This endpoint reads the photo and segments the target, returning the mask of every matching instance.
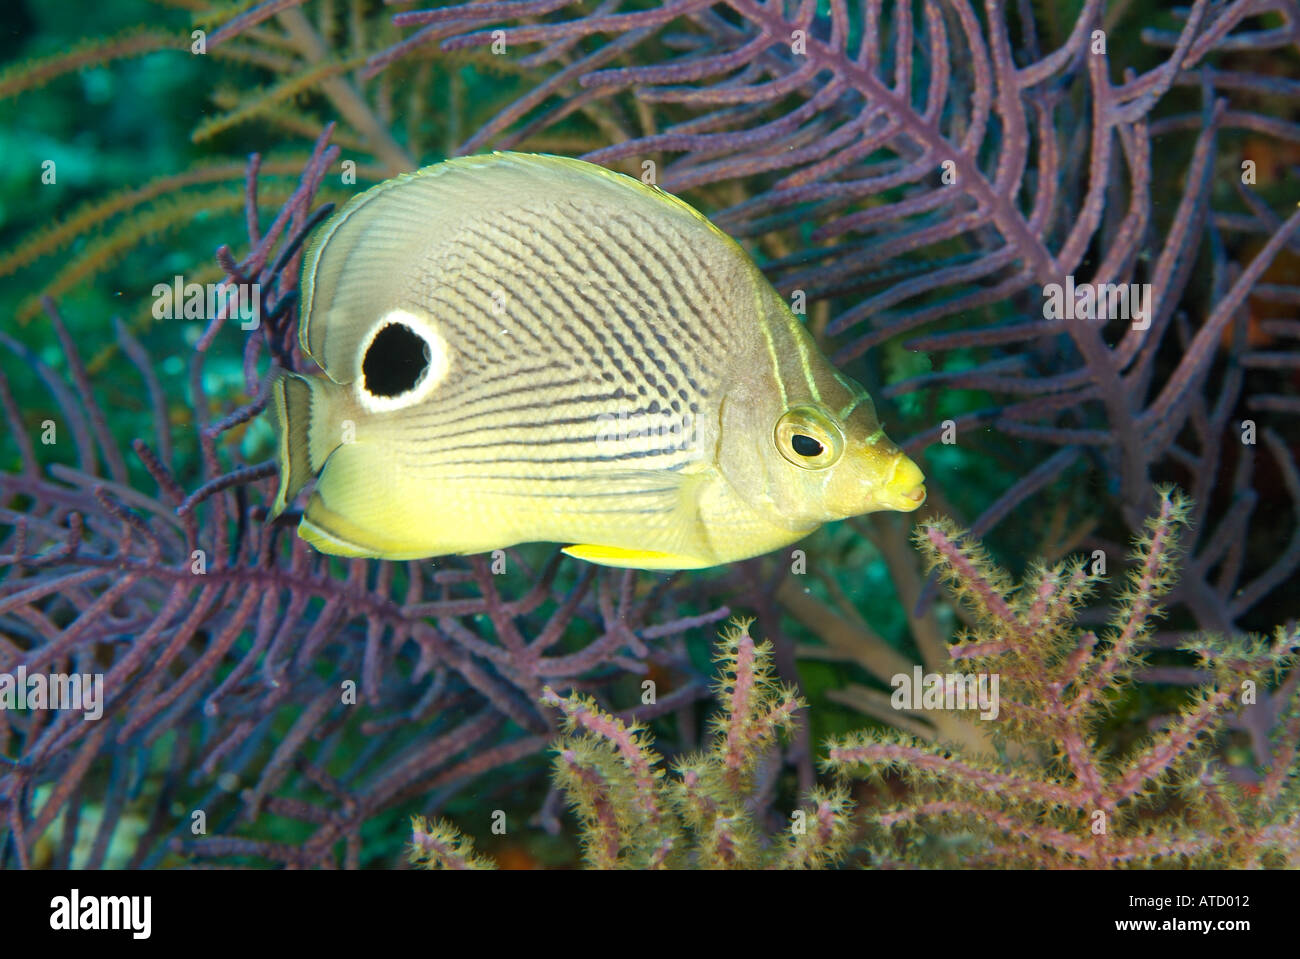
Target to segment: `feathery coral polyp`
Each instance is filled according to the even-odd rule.
[[[1161,489],[1156,513],[1136,540],[1132,566],[1105,630],[1100,633],[1073,625],[1080,603],[1103,579],[1081,560],[1033,568],[1018,586],[951,522],[937,521],[918,529],[916,543],[976,622],[966,637],[951,648],[952,659],[970,670],[1000,676],[1001,705],[996,730],[1000,758],[1016,753],[1018,760],[980,756],[902,735],[859,734],[830,742],[824,767],[846,777],[900,776],[907,785],[907,801],[867,816],[877,829],[876,853],[883,862],[914,855],[922,836],[950,836],[968,865],[1033,867],[1275,867],[1300,865],[1300,767],[1296,763],[1300,729],[1300,700],[1293,680],[1282,692],[1281,714],[1270,732],[1270,762],[1256,791],[1231,782],[1212,750],[1234,714],[1267,709],[1267,690],[1282,672],[1294,669],[1300,645],[1300,626],[1279,628],[1271,641],[1202,637],[1186,645],[1209,677],[1146,739],[1117,754],[1099,740],[1107,716],[1134,685],[1145,646],[1177,575],[1179,538],[1192,507],[1179,492]]]

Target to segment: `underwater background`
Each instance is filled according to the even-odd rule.
[[[0,29],[0,673],[102,675],[102,715],[0,704],[0,867],[457,866],[1300,866],[1300,681],[1295,670],[1300,549],[1300,5],[1284,0],[1081,2],[507,2],[438,7],[350,0],[10,2]],[[790,549],[717,569],[670,574],[594,568],[537,543],[493,555],[401,563],[323,557],[267,513],[276,487],[274,433],[262,412],[271,369],[311,369],[297,346],[297,276],[304,240],[334,207],[384,178],[450,157],[494,148],[580,156],[679,193],[745,246],[835,363],[870,390],[889,433],[924,469],[930,500],[915,514],[877,513],[826,526]],[[999,718],[893,699],[894,679],[914,670],[1001,675]],[[258,284],[259,324],[212,312],[159,318],[158,284]],[[1053,287],[1149,284],[1146,317],[1049,316]]]

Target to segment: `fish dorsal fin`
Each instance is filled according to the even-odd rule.
[[[429,268],[439,251],[466,240],[463,232],[476,221],[490,220],[496,213],[529,204],[555,202],[578,195],[602,198],[611,205],[634,208],[641,214],[671,219],[720,245],[714,249],[744,252],[689,204],[639,180],[575,159],[547,155],[498,152],[486,155],[455,158],[388,180],[353,198],[313,236],[303,260],[300,345],[336,383],[352,383],[360,374],[361,346],[373,335],[379,318],[423,302],[433,278]]]

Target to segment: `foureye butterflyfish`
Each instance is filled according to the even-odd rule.
[[[745,251],[690,205],[654,187],[578,159],[496,152],[451,160],[384,182],[353,199],[316,232],[303,260],[299,340],[324,375],[278,374],[270,403],[277,426],[280,484],[272,511],[278,514],[315,478],[298,530],[323,553],[401,559],[483,552],[531,541],[569,543],[566,553],[595,563],[647,569],[701,568],[752,557],[794,542],[828,521],[884,509],[911,511],[925,500],[922,472],[884,433],[866,390],[836,370]]]

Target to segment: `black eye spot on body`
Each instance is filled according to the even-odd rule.
[[[388,324],[376,334],[367,349],[362,364],[364,387],[372,395],[378,397],[395,397],[414,389],[430,366],[430,347],[426,340],[404,324]]]
[[[815,457],[821,455],[824,449],[823,445],[812,437],[802,434],[796,434],[791,437],[791,447],[797,454],[807,457]]]

